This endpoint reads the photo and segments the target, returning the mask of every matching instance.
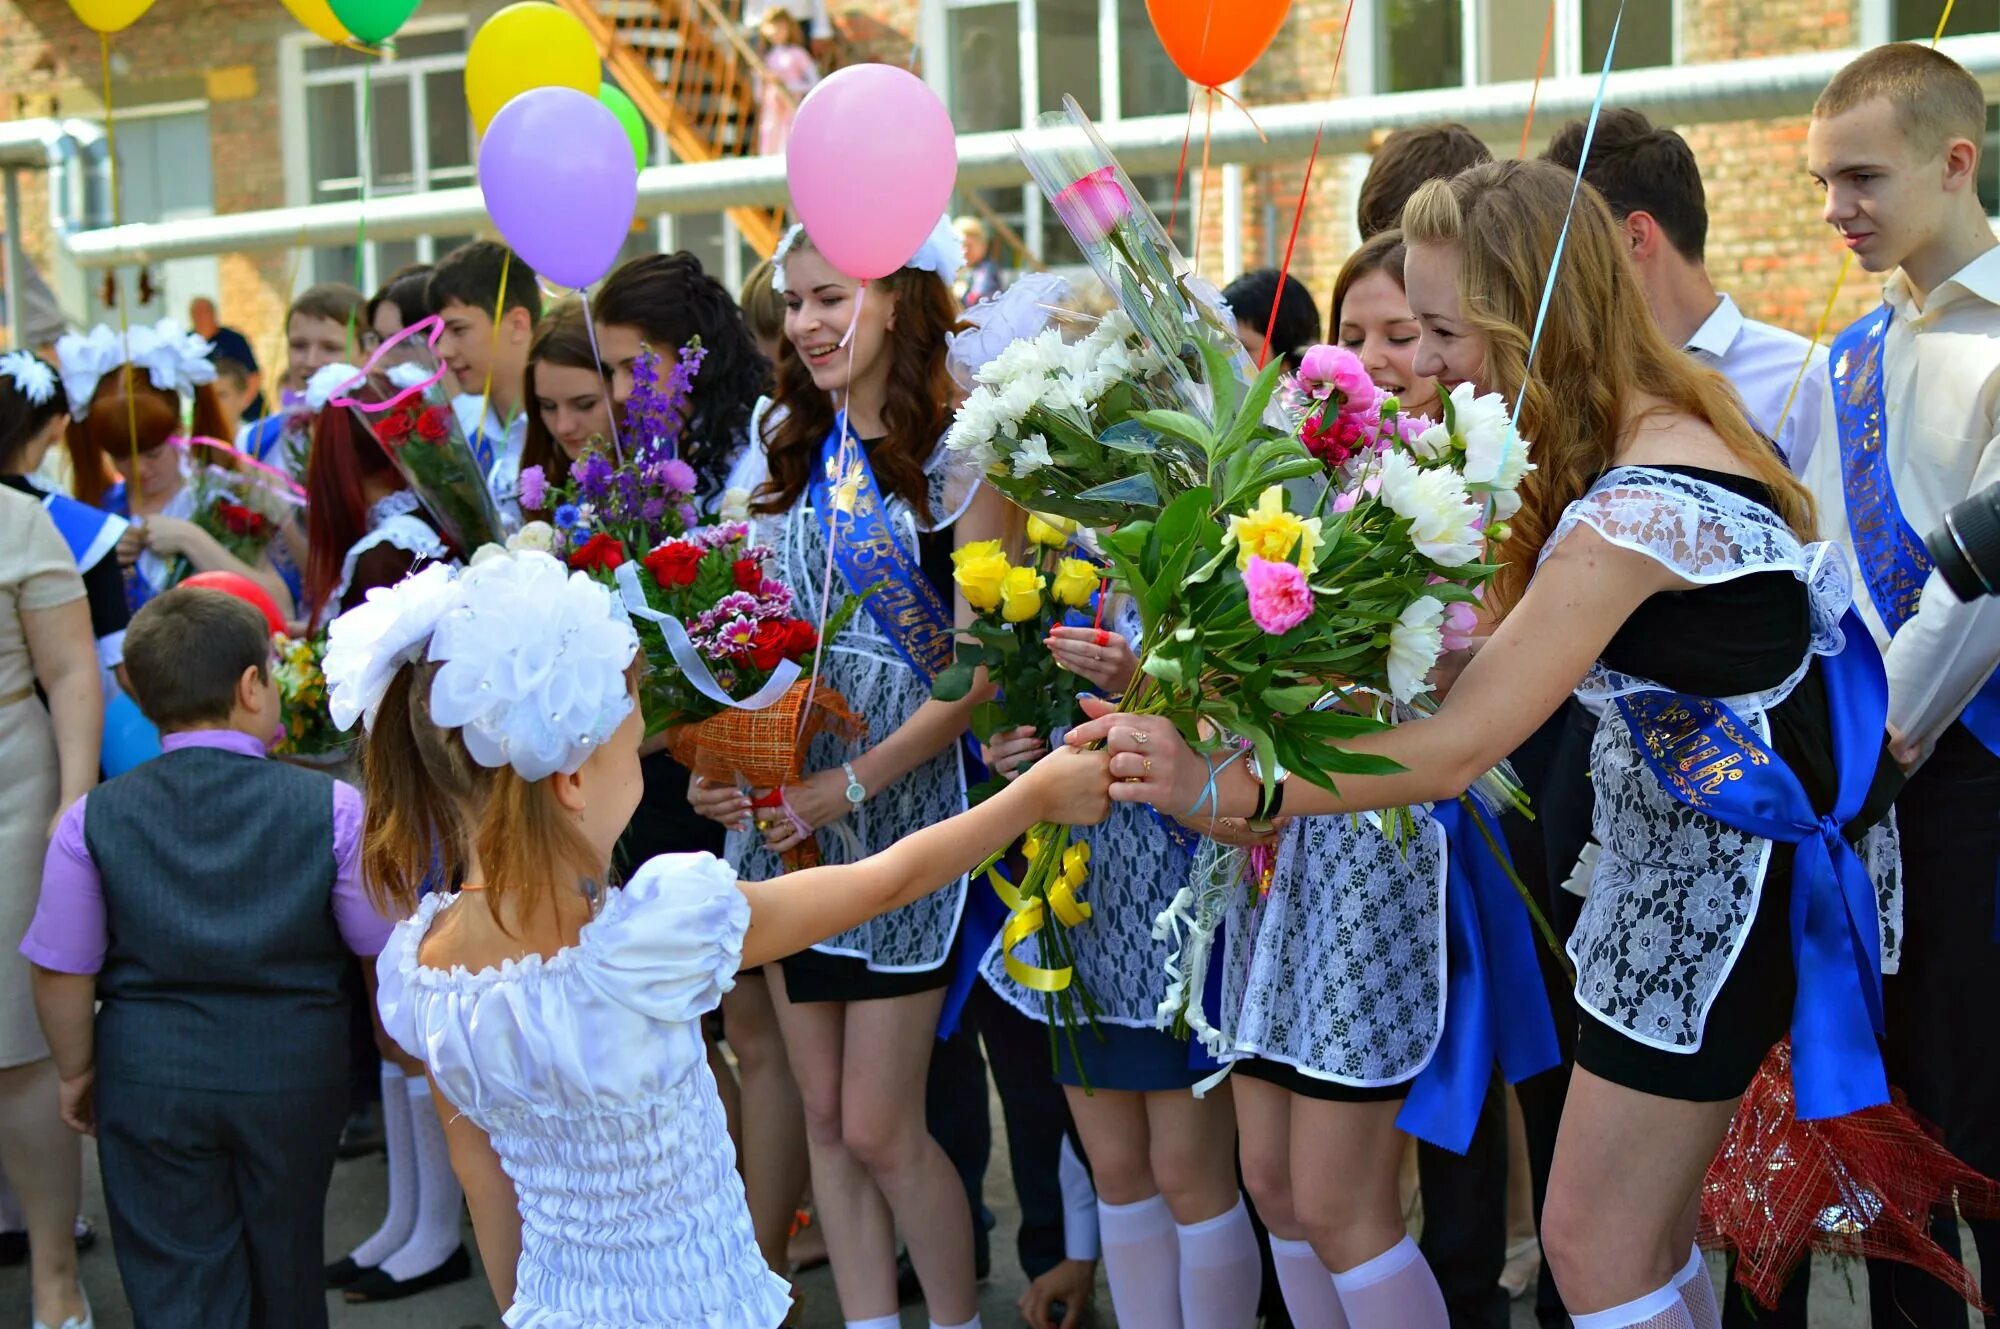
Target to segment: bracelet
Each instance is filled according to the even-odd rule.
[[[1289,778],[1289,773],[1281,773],[1269,797],[1267,806],[1263,784],[1258,785],[1258,803],[1256,809],[1247,820],[1249,828],[1259,834],[1268,834],[1281,813]]]

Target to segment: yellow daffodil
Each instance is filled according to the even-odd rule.
[[[1065,545],[1078,528],[1078,523],[1073,520],[1052,514],[1031,513],[1028,518],[1026,530],[1027,538],[1035,544],[1054,548]]]
[[[1270,562],[1295,562],[1300,569],[1311,573],[1315,554],[1321,543],[1321,523],[1319,518],[1300,518],[1286,509],[1283,488],[1276,484],[1263,490],[1255,508],[1248,514],[1230,516],[1229,535],[1237,547],[1237,566],[1239,571],[1247,570],[1252,557],[1260,557]]]
[[[1001,588],[1003,617],[1009,622],[1018,623],[1033,619],[1041,612],[1043,604],[1042,592],[1046,585],[1046,578],[1032,567],[1015,567],[1006,572]]]
[[[1100,572],[1086,560],[1075,558],[1064,558],[1057,567],[1050,594],[1060,603],[1073,608],[1083,608],[1088,606],[1100,583]]]
[[[980,546],[970,546],[954,555],[956,566],[954,580],[970,606],[981,613],[990,612],[1000,606],[1004,584],[1014,570],[998,549],[998,542],[980,542],[993,547],[973,553]]]

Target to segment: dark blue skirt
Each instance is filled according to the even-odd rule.
[[[1085,1024],[1074,1031],[1074,1042],[1060,1030],[1056,1030],[1054,1078],[1062,1085],[1138,1093],[1187,1090],[1211,1074],[1214,1066],[1196,1066],[1190,1057],[1190,1041],[1162,1030],[1102,1023],[1094,1029]]]

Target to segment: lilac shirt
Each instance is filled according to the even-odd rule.
[[[19,950],[31,963],[52,971],[73,974],[99,973],[109,941],[101,879],[91,858],[84,834],[85,796],[70,807],[61,818],[48,851],[38,908]],[[359,866],[362,808],[358,791],[342,781],[333,782],[332,841],[336,872],[332,895],[334,917],[342,939],[355,954],[366,957],[380,953],[393,926],[376,912],[361,887]],[[263,746],[251,735],[225,728],[173,733],[162,738],[163,753],[200,745],[262,759]]]

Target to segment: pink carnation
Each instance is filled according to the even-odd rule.
[[[1269,561],[1253,555],[1243,576],[1247,592],[1251,617],[1259,628],[1272,635],[1282,635],[1310,618],[1314,606],[1313,595],[1303,572],[1293,564]]]
[[[1478,621],[1475,606],[1465,602],[1453,602],[1445,607],[1441,631],[1442,648],[1446,651],[1462,651],[1470,646]]]

